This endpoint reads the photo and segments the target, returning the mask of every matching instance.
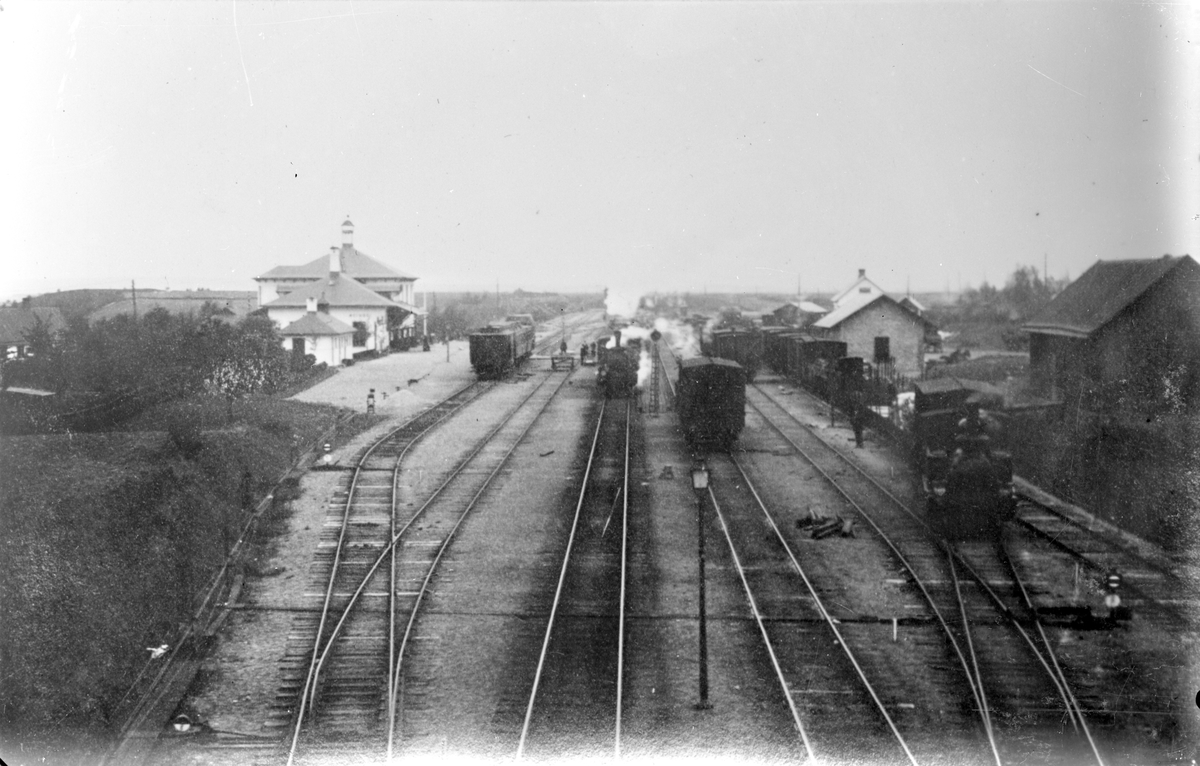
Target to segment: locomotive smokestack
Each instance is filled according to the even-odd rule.
[[[621,348],[621,330],[614,330],[614,348]]]

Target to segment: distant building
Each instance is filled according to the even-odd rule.
[[[926,335],[933,330],[929,322],[884,293],[868,289],[862,293],[844,293],[840,304],[827,314],[813,322],[810,328],[815,336],[846,342],[848,355],[860,357],[881,370],[912,378],[919,378],[923,373]],[[865,277],[860,270],[859,286]]]
[[[1189,256],[1167,256],[1156,259],[1099,261],[1053,299],[1043,311],[1022,327],[1030,334],[1030,376],[1032,388],[1051,398],[1071,400],[1087,391],[1107,391],[1115,396],[1146,404],[1172,400],[1193,405],[1200,396],[1200,266]]]
[[[808,300],[799,300],[786,303],[770,312],[774,319],[773,324],[803,328],[809,326],[813,321],[830,312],[827,308]]]
[[[23,358],[31,354],[26,336],[40,321],[52,332],[56,333],[66,328],[66,323],[59,309],[55,307],[25,307],[15,308],[0,308],[0,347],[4,352],[3,360]]]
[[[897,300],[900,304],[919,316],[924,316],[926,309],[924,305],[911,296],[907,295]]]
[[[88,314],[88,322],[112,318],[121,314],[143,316],[153,309],[160,308],[172,314],[200,314],[209,310],[209,316],[230,322],[235,322],[243,319],[258,308],[256,293],[252,291],[221,291],[199,290],[180,291],[160,290],[139,290],[130,292],[129,296],[104,305]]]
[[[330,253],[300,266],[278,266],[256,278],[260,304],[281,331],[291,328],[296,331],[315,329],[314,321],[332,329],[342,325],[351,327],[351,355],[329,362],[334,365],[355,354],[371,351],[385,352],[392,347],[408,347],[416,340],[415,317],[425,312],[413,303],[413,289],[416,277],[393,269],[368,256],[353,246],[354,225],[347,219],[342,225],[343,241],[341,247],[330,247]],[[317,335],[294,334],[284,338],[285,347],[294,351],[302,346],[310,350]],[[292,327],[294,323],[311,314],[301,327]],[[337,348],[339,344],[331,340],[327,346]]]

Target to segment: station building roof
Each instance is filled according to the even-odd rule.
[[[353,334],[355,328],[323,312],[316,312],[306,314],[281,330],[280,334],[286,336],[335,336],[349,334]]]
[[[328,259],[324,259],[326,271],[322,273],[322,278],[310,284],[305,284],[267,304],[266,308],[306,307],[309,298],[316,298],[318,305],[336,307],[369,307],[406,306],[382,296],[344,273],[332,273],[327,270]]]
[[[389,267],[352,246],[344,246],[340,248],[341,272],[357,279],[377,279],[416,280],[417,276]],[[318,279],[330,273],[330,259],[327,252],[305,264],[277,266],[254,279],[261,281],[266,280]]]

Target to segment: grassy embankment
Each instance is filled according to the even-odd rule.
[[[219,568],[254,504],[291,465],[298,444],[306,447],[337,421],[337,409],[264,397],[238,402],[230,423],[223,398],[201,397],[158,407],[125,424],[120,432],[0,438],[0,595],[3,599],[0,645],[0,750],[9,754],[18,743],[43,750],[50,759],[86,748],[108,735],[114,705],[147,658],[146,648],[164,642],[192,612],[195,595]],[[269,539],[252,548],[258,554],[242,565],[254,569],[270,554]]]

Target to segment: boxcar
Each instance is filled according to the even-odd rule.
[[[478,376],[482,378],[492,378],[505,375],[530,356],[532,352],[535,336],[533,327],[513,322],[494,322],[469,335],[469,348],[470,362]]]
[[[842,341],[818,339],[803,335],[791,339],[789,344],[788,363],[788,374],[795,382],[827,400],[836,389],[838,360],[846,356],[847,344]]]
[[[695,449],[708,448],[729,449],[737,439],[745,424],[745,396],[746,374],[740,365],[730,360],[707,357],[696,357],[679,362],[679,374],[676,392],[676,409],[688,443]]]
[[[996,537],[1003,522],[1012,517],[1015,505],[1011,454],[1005,449],[1003,433],[997,420],[988,413],[988,409],[999,409],[1003,403],[1002,392],[985,383],[957,378],[942,378],[917,382],[914,387],[913,454],[926,502],[927,520],[944,535],[952,539]]]
[[[765,327],[762,331],[762,344],[763,364],[774,373],[781,375],[787,375],[788,348],[792,338],[801,337],[802,333],[794,327]]]
[[[743,368],[747,381],[752,381],[761,365],[762,355],[762,333],[758,330],[730,329],[721,329],[712,332],[712,356],[734,361]]]

